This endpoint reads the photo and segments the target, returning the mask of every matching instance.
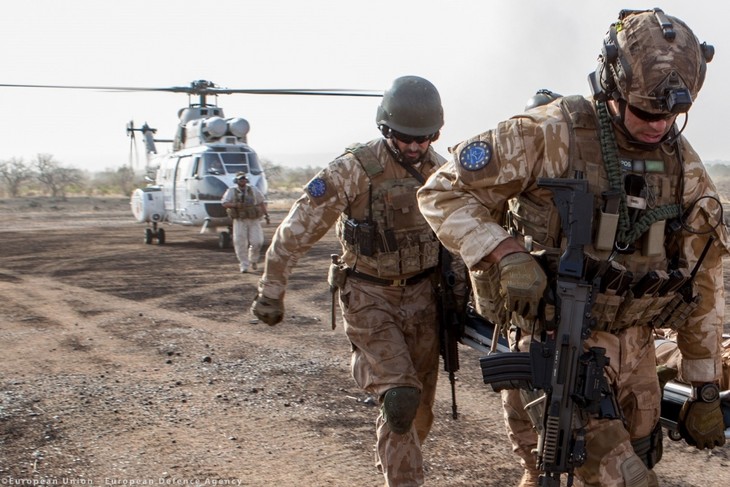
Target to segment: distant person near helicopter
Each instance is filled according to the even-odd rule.
[[[247,185],[248,180],[244,172],[238,172],[234,179],[236,185],[231,187],[224,193],[221,202],[232,221],[233,235],[233,241],[235,252],[240,264],[240,273],[247,273],[250,269],[256,271],[262,245],[264,239],[261,218],[265,217],[268,224],[269,218],[263,193],[255,187]]]

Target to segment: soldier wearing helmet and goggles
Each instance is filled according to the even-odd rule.
[[[431,428],[439,362],[439,341],[435,292],[433,284],[434,271],[439,262],[439,242],[418,209],[415,192],[444,161],[431,147],[443,124],[443,111],[438,90],[427,80],[417,76],[405,76],[396,79],[384,94],[376,115],[376,124],[384,137],[350,147],[309,182],[304,193],[278,228],[266,253],[265,268],[252,309],[253,314],[271,326],[284,319],[284,297],[288,279],[297,260],[334,225],[342,248],[342,256],[333,256],[329,282],[334,294],[338,288],[346,335],[352,344],[351,371],[358,386],[378,398],[380,409],[376,422],[376,463],[388,485],[423,485],[424,477],[421,448]]]
[[[652,326],[676,328],[682,356],[682,376],[694,385],[697,393],[683,406],[679,428],[686,441],[702,450],[724,444],[722,413],[714,391],[722,373],[720,348],[725,309],[722,258],[728,254],[728,237],[717,192],[700,158],[675,124],[679,114],[686,118],[700,91],[714,48],[699,41],[684,22],[657,9],[642,11],[622,11],[605,36],[597,70],[589,76],[593,97],[569,96],[523,113],[455,146],[452,158],[418,191],[419,207],[446,247],[461,256],[470,271],[478,310],[497,324],[517,323],[523,336],[541,341],[551,339],[559,309],[550,296],[555,296],[560,258],[569,243],[551,190],[538,185],[538,178],[584,180],[592,198],[589,242],[581,245],[584,257],[580,275],[594,286],[590,299],[586,301],[589,331],[583,342],[585,351],[604,349],[607,363],[599,368],[608,387],[601,393],[616,406],[597,412],[579,411],[582,454],[572,459],[575,476],[583,485],[632,487],[658,485],[652,468],[661,457],[660,390],[656,373]],[[521,486],[535,485],[537,479],[524,477]]]

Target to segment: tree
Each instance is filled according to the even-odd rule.
[[[23,183],[33,178],[33,170],[25,164],[22,158],[12,158],[7,161],[0,161],[0,179],[2,179],[10,197],[14,198],[19,196],[20,188]]]
[[[117,169],[112,178],[114,184],[122,194],[129,196],[135,188],[136,183],[136,179],[134,171],[132,167],[128,165],[126,165]]]
[[[62,167],[58,162],[54,160],[52,154],[38,154],[33,163],[36,169],[38,181],[47,188],[50,193],[52,198],[66,200],[66,192],[70,186],[80,186],[83,181],[83,173],[78,169],[74,168]]]

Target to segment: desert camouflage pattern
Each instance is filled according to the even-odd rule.
[[[520,487],[537,486],[537,480],[540,473],[537,469],[537,459],[535,453],[538,445],[537,436],[530,419],[524,411],[525,402],[519,389],[503,389],[501,394],[503,409],[503,416],[509,439],[512,445],[512,450],[519,458],[520,463],[525,472]]]
[[[655,90],[669,75],[676,76],[672,88],[688,88],[694,101],[696,99],[704,80],[705,62],[700,47],[700,43],[690,28],[681,20],[667,15],[677,36],[672,42],[665,39],[661,28],[653,12],[643,12],[628,16],[612,25],[609,34],[609,39],[612,35],[619,50],[619,61],[611,65],[613,75],[620,93],[630,104],[649,112],[661,112],[652,100],[656,98]]]
[[[383,474],[387,486],[423,485],[424,479],[421,445],[429,433],[433,420],[433,405],[438,374],[439,350],[436,299],[432,279],[427,278],[408,286],[384,286],[350,276],[340,288],[340,304],[343,314],[345,331],[352,345],[351,372],[358,386],[379,398],[392,387],[417,387],[421,392],[420,403],[412,428],[406,435],[392,432],[381,412],[376,421],[376,464]],[[297,201],[276,231],[266,255],[265,270],[259,284],[259,293],[271,298],[283,298],[289,276],[300,257],[340,219],[348,216],[363,219],[370,210],[370,187],[376,195],[381,184],[386,187],[393,181],[409,181],[414,179],[393,157],[384,139],[376,139],[367,144],[383,167],[375,178],[367,173],[361,162],[352,153],[347,152],[332,162],[310,182],[304,195]],[[398,203],[394,206],[417,214],[395,221],[406,222],[415,242],[437,240],[429,226],[419,214],[415,194],[417,187],[412,187],[410,195],[399,193]],[[336,232],[343,249],[341,260],[349,267],[372,276],[378,276],[378,270],[363,259],[344,241],[342,232]],[[414,167],[427,178],[444,160],[430,148],[425,160]],[[395,277],[406,278],[420,273],[413,271]]]
[[[373,285],[357,279],[349,279],[341,290],[340,303],[343,313],[345,331],[352,344],[351,369],[354,378],[359,387],[379,398],[390,389],[401,386],[417,387],[421,392],[421,400],[411,431],[406,434],[393,433],[380,412],[376,421],[376,463],[382,471],[389,486],[420,485],[424,482],[421,448],[433,424],[433,407],[438,376],[439,344],[435,298],[431,282],[427,279],[415,285],[402,287],[389,287]]]
[[[541,216],[534,220],[549,228],[557,218],[551,192],[536,186],[537,177],[562,178],[574,176],[570,164],[570,127],[559,104],[550,104],[501,122],[497,127],[461,143],[452,149],[453,158],[430,178],[418,194],[421,211],[445,246],[462,257],[466,265],[472,270],[504,240],[511,237],[502,225],[507,211],[517,196]],[[588,457],[601,459],[596,465],[590,462],[577,470],[577,476],[588,485],[625,485],[620,480],[622,469],[650,479],[652,474],[636,466],[631,441],[649,436],[659,419],[660,397],[657,378],[651,325],[647,323],[606,332],[594,332],[586,342],[586,347],[596,346],[606,348],[611,365],[605,371],[626,417],[626,428],[618,421],[592,419],[589,427]],[[713,199],[705,198],[697,202],[685,221],[693,230],[708,233],[694,234],[683,231],[677,247],[690,269],[694,266],[710,234],[717,237],[695,279],[695,289],[703,298],[678,334],[678,344],[685,358],[682,363],[682,375],[691,381],[708,382],[719,379],[722,371],[720,348],[725,301],[722,274],[722,257],[727,255],[728,235],[724,225],[720,223],[720,208]],[[679,145],[685,163],[682,200],[684,209],[704,195],[718,195],[698,156],[684,138],[680,138]],[[662,147],[650,154],[634,148],[616,133],[621,159],[663,160],[667,165],[675,161],[673,146]],[[643,258],[637,254],[619,255],[615,258],[634,273],[634,283],[654,265],[666,265],[667,257],[663,252],[658,256]],[[485,142],[489,147],[487,163],[477,167],[464,162],[462,152],[474,142]],[[553,230],[535,225],[536,240],[559,247],[565,245],[561,238],[550,241]],[[667,195],[680,186],[677,177],[660,184]],[[609,252],[588,247],[587,254],[607,259]],[[599,176],[590,182],[594,194],[604,182]],[[680,173],[668,166],[668,175]],[[600,148],[590,152],[600,155]]]
[[[657,365],[664,366],[681,372],[682,356],[676,342],[676,331],[669,329],[656,330],[658,339],[656,346]],[[720,390],[730,390],[730,338],[725,338],[722,343],[722,367],[723,371],[720,383]],[[680,382],[689,383],[679,372],[675,380]]]
[[[266,256],[266,268],[260,283],[260,290],[269,298],[280,298],[284,296],[288,278],[301,255],[305,253],[342,217],[349,215],[362,220],[368,214],[371,179],[359,161],[350,153],[346,153],[333,161],[311,181],[323,182],[324,195],[314,197],[308,190],[297,200],[284,220],[276,230]],[[383,164],[383,172],[376,177],[385,183],[395,180],[412,180],[412,176],[398,164],[388,148],[386,139],[380,138],[367,143]],[[356,254],[343,240],[342,234],[337,232],[343,248],[341,259],[348,267],[378,277],[378,270],[372,262]],[[408,230],[418,239],[436,239],[425,220],[418,214],[408,219]],[[425,159],[416,169],[426,178],[445,161],[431,147]],[[406,278],[419,273],[415,270],[408,273],[390,274],[389,278],[397,279]],[[411,208],[413,213],[418,213],[414,187],[411,195],[412,205],[403,208]]]

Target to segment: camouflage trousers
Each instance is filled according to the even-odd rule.
[[[414,387],[420,390],[420,403],[410,431],[404,434],[394,433],[384,418],[381,410],[376,420],[376,464],[385,477],[386,486],[418,486],[424,483],[423,463],[421,449],[433,423],[433,407],[438,376],[439,346],[435,296],[429,279],[404,287],[389,287],[349,278],[341,290],[340,303],[343,313],[345,331],[352,345],[351,368],[354,380],[362,389],[378,397],[381,404],[384,393],[395,387]]]
[[[611,361],[605,373],[616,394],[616,398],[625,420],[589,418],[586,427],[587,461],[576,470],[575,486],[596,487],[644,487],[656,484],[655,476],[634,452],[631,442],[649,436],[659,421],[661,395],[658,382],[652,328],[645,326],[628,328],[616,334],[595,331],[585,343],[586,347],[603,347]],[[513,450],[519,456],[524,467],[529,470],[530,462],[536,462],[532,451],[537,444],[536,434],[530,427],[530,418],[524,410],[524,402],[519,391],[503,392],[504,417]],[[523,339],[516,348],[526,351],[530,341]]]
[[[233,241],[235,252],[240,264],[240,271],[248,270],[250,263],[258,263],[260,252],[264,239],[263,231],[261,223],[259,219],[233,219]]]

